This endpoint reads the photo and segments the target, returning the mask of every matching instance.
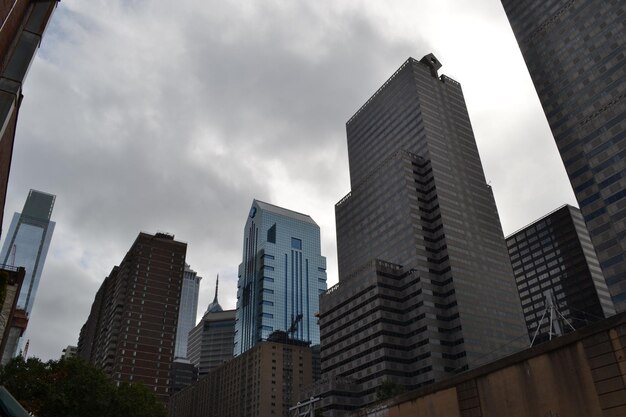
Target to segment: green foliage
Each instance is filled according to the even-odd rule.
[[[404,386],[396,383],[390,380],[386,379],[382,383],[377,390],[377,400],[385,400],[390,399],[407,391]]]
[[[4,385],[11,394],[30,412],[39,417],[116,417],[120,416],[131,417],[166,417],[165,407],[159,402],[148,388],[141,384],[115,386],[102,371],[77,358],[72,358],[44,363],[35,357],[25,361],[22,357],[17,357],[0,369],[0,385]]]

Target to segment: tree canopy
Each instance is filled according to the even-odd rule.
[[[73,358],[44,362],[36,358],[25,360],[21,357],[17,357],[0,369],[0,382],[22,405],[25,409],[38,417],[116,417],[120,416],[131,417],[166,417],[166,410],[164,406],[144,384],[122,384],[118,386],[109,380],[102,371],[78,358]]]

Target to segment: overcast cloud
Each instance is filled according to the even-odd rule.
[[[444,65],[441,72],[459,81],[463,87],[487,178],[493,188],[506,235],[563,204],[576,202],[520,53],[499,1],[394,1],[392,6],[375,1],[258,1],[66,0],[59,3],[26,81],[16,139],[3,230],[7,230],[12,212],[21,210],[30,187],[58,195],[52,217],[57,223],[29,326],[30,355],[57,359],[66,345],[75,345],[96,291],[106,275],[123,257],[139,232],[167,231],[188,244],[187,262],[204,278],[199,299],[199,315],[211,300],[216,273],[221,275],[220,302],[227,309],[235,306],[237,266],[240,262],[244,222],[253,197],[311,215],[321,227],[323,253],[328,259],[329,286],[337,282],[334,206],[349,190],[345,122],[410,55],[418,59],[432,51]]]

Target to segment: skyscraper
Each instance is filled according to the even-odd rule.
[[[602,271],[618,311],[626,310],[626,107],[624,100],[626,93],[626,63],[624,29],[624,3],[619,1],[593,0],[548,0],[539,2],[530,0],[501,0],[516,37],[553,134],[597,254]]]
[[[34,190],[30,190],[21,214],[15,212],[10,225],[0,255],[0,263],[17,267],[25,267],[26,273],[17,302],[17,308],[25,311],[27,316],[30,317],[41,277],[42,272],[56,222],[50,220],[56,196]],[[22,347],[22,340],[16,347],[15,355]]]
[[[319,310],[319,294],[326,290],[326,259],[321,254],[320,229],[310,216],[259,201],[254,199],[244,231],[243,260],[239,267],[234,354],[239,355],[267,338],[273,331],[293,329],[290,335],[294,339],[318,344],[320,339],[316,315]]]
[[[558,324],[563,332],[582,327],[616,313],[580,211],[575,207],[564,205],[506,238],[512,265],[529,334],[531,340],[537,336],[535,343],[550,339],[548,334],[550,316],[546,309],[550,303],[554,304],[560,313],[569,321],[570,327],[558,317]]]
[[[188,333],[188,358],[198,369],[198,374],[201,376],[206,374],[212,369],[221,365],[233,357],[234,335],[235,328],[236,310],[228,310],[224,311],[218,300],[218,277],[216,281],[215,297],[209,305],[200,322]]]
[[[14,140],[19,108],[22,101],[23,84],[28,70],[42,39],[43,33],[52,14],[59,0],[14,0],[9,2],[3,2],[0,6],[0,19],[3,23],[0,32],[0,238],[2,234],[2,227],[7,187],[12,157]]]
[[[202,278],[186,264],[183,276],[183,282],[180,299],[180,303],[175,350],[174,358],[188,358],[188,333],[196,325],[196,320],[198,301],[198,297],[200,282]]]
[[[115,266],[96,294],[89,316],[80,333],[77,352],[78,356],[101,368],[114,382],[142,382],[152,390],[159,399],[166,402],[170,395],[172,364],[174,357],[174,350],[187,245],[174,240],[174,236],[162,233],[152,235],[140,233],[119,266]]]
[[[438,77],[439,61],[431,53],[418,61],[410,57],[347,123],[348,148],[352,191],[336,204],[339,283],[322,295],[320,312],[322,379],[351,385],[342,399],[339,387],[329,387],[323,405],[328,412],[356,408],[376,400],[376,388],[388,378],[410,389],[438,381],[457,372],[517,351],[526,344],[523,317],[492,191],[486,183],[460,84],[445,75]]]

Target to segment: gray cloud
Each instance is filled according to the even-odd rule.
[[[182,0],[174,7],[166,1],[65,1],[60,3],[27,80],[16,140],[6,212],[19,211],[30,187],[58,194],[53,217],[58,223],[30,325],[31,352],[44,358],[57,357],[64,346],[75,343],[99,284],[130,247],[138,232],[168,231],[189,244],[187,262],[204,277],[199,304],[201,313],[212,298],[215,273],[221,274],[220,301],[226,308],[235,306],[237,267],[240,262],[244,220],[253,197],[310,214],[320,225],[331,285],[336,279],[334,204],[349,191],[345,122],[410,54],[418,58],[433,50],[444,63],[444,72],[463,83],[488,179],[492,181],[505,230],[521,226],[556,204],[553,189],[566,189],[549,135],[523,68],[513,75],[509,69],[521,61],[500,6],[485,1],[457,15],[477,28],[494,31],[509,43],[481,45],[468,33],[435,31],[450,22],[449,3],[413,5],[411,1],[384,15],[375,2],[341,3],[268,1],[204,3]],[[493,85],[485,85],[484,70],[472,63],[457,61],[470,49],[467,42],[478,52],[486,50],[508,57],[491,65]],[[520,78],[523,93],[504,99],[496,93],[500,73]],[[535,171],[548,164],[558,166],[537,178]],[[530,145],[536,152],[524,159],[522,151]],[[541,178],[556,177],[550,188]],[[495,39],[491,32],[484,33],[486,39]],[[506,48],[516,51],[510,59]]]

